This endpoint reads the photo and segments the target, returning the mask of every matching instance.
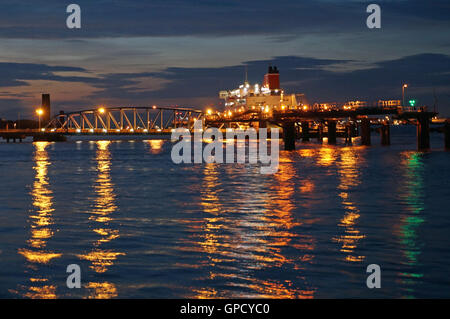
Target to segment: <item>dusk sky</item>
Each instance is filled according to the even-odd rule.
[[[250,83],[261,82],[269,64],[277,65],[280,70],[282,86],[290,93],[305,93],[310,102],[341,102],[358,99],[371,101],[379,98],[400,99],[402,83],[409,83],[408,97],[416,97],[421,105],[433,105],[435,90],[440,114],[450,116],[450,0],[344,1],[323,0],[311,1],[262,0],[232,1],[210,0],[193,1],[151,0],[96,0],[67,2],[59,0],[0,0],[0,118],[16,119],[19,112],[21,118],[34,118],[35,107],[40,104],[40,93],[51,93],[53,112],[61,110],[69,111],[91,108],[101,104],[108,106],[184,105],[203,109],[209,105],[219,105],[218,91],[235,87],[243,81],[246,64]],[[76,2],[82,9],[82,29],[67,29],[66,24],[66,6]],[[380,4],[382,12],[382,29],[368,29],[366,7],[371,3]]]

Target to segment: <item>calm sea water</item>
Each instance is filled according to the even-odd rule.
[[[392,298],[450,297],[450,152],[443,151],[443,136],[432,135],[432,152],[416,153],[414,128],[393,128],[391,147],[379,147],[379,135],[373,134],[373,147],[308,144],[298,143],[296,152],[281,152],[279,173],[272,175],[261,175],[258,166],[230,164],[176,165],[170,160],[171,142],[162,140],[110,141],[72,141],[64,143],[46,143],[0,144],[0,298],[7,298],[176,298],[180,297],[199,298],[247,297],[301,298],[382,297]],[[81,267],[83,288],[70,290],[66,286],[66,266],[77,263]],[[373,263],[381,265],[382,288],[370,290],[366,285],[366,267]]]

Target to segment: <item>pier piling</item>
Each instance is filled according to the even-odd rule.
[[[370,146],[371,144],[371,137],[370,124],[370,120],[367,118],[365,118],[361,120],[361,130],[360,128],[361,134],[361,144],[365,146]]]
[[[390,126],[388,122],[386,120],[382,125],[380,129],[381,140],[381,144],[385,146],[387,146],[391,144],[390,137]]]
[[[418,120],[417,125],[417,138],[418,150],[426,150],[430,148],[430,144],[429,125],[429,117],[427,116],[420,116],[416,119]]]
[[[291,150],[295,150],[295,143],[296,137],[295,126],[293,122],[288,122],[283,125],[283,137],[285,148],[285,150],[289,151]]]
[[[352,140],[354,129],[353,124],[349,123],[348,123],[345,128],[346,135],[345,142],[345,143],[349,145],[352,145]]]
[[[323,122],[320,122],[318,126],[318,142],[321,143],[323,142]]]
[[[447,120],[445,123],[444,129],[445,141],[445,148],[446,150],[450,150],[450,120]]]
[[[309,122],[307,121],[305,121],[301,123],[302,131],[302,141],[304,142],[308,142],[310,140],[309,127]]]
[[[259,123],[259,128],[267,128],[267,121],[265,120],[260,120]]]
[[[328,144],[336,144],[336,121],[332,120],[329,120],[328,123]]]

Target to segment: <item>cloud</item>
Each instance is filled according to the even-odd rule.
[[[297,74],[298,69],[308,70],[308,74],[312,75],[321,73],[322,68],[329,65],[350,62],[346,60],[318,59],[292,56],[286,56],[282,57],[277,57],[271,60],[262,60],[245,62],[243,65],[237,65],[225,67],[207,67],[203,68],[173,67],[169,67],[160,72],[155,72],[108,74],[104,75],[102,80],[92,84],[97,88],[103,89],[94,94],[93,98],[129,97],[130,99],[171,98],[216,98],[218,90],[234,87],[241,83],[244,79],[245,67],[247,67],[249,79],[255,82],[261,82],[262,76],[266,70],[269,64],[276,64],[283,70],[284,76],[293,77]],[[144,86],[136,90],[136,85],[144,78],[150,78],[154,81],[147,86],[147,91]],[[166,83],[162,85],[158,89],[158,83]]]
[[[317,33],[331,33],[358,32],[365,28],[366,11],[367,1],[336,1],[249,0],[245,1],[233,0],[154,0],[150,1],[132,0],[77,0],[82,10],[82,28],[78,30],[68,30],[65,25],[66,14],[65,10],[67,3],[56,0],[24,0],[19,2],[11,0],[4,0],[0,16],[0,38],[83,38],[92,37],[181,36],[191,35],[202,36],[223,36],[249,34],[273,35],[275,39]],[[414,23],[423,28],[426,24],[420,21],[448,22],[450,10],[447,0],[423,1],[416,0],[402,1],[386,1],[377,1],[382,6],[383,21],[387,21],[388,25],[403,28],[410,27]]]
[[[93,81],[93,79],[89,77],[71,76],[65,76],[57,75],[54,73],[75,72],[87,72],[85,69],[77,67],[61,66],[51,66],[43,64],[23,63],[10,63],[0,62],[0,74],[3,74],[0,78],[0,87],[4,87],[25,86],[29,85],[26,81],[33,80],[47,80],[68,82]]]

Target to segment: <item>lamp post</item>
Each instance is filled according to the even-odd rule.
[[[402,106],[405,107],[405,90],[408,86],[408,84],[403,84],[402,89]]]
[[[41,129],[41,117],[43,113],[44,113],[42,109],[37,109],[36,112],[38,116],[39,122],[39,132]]]

